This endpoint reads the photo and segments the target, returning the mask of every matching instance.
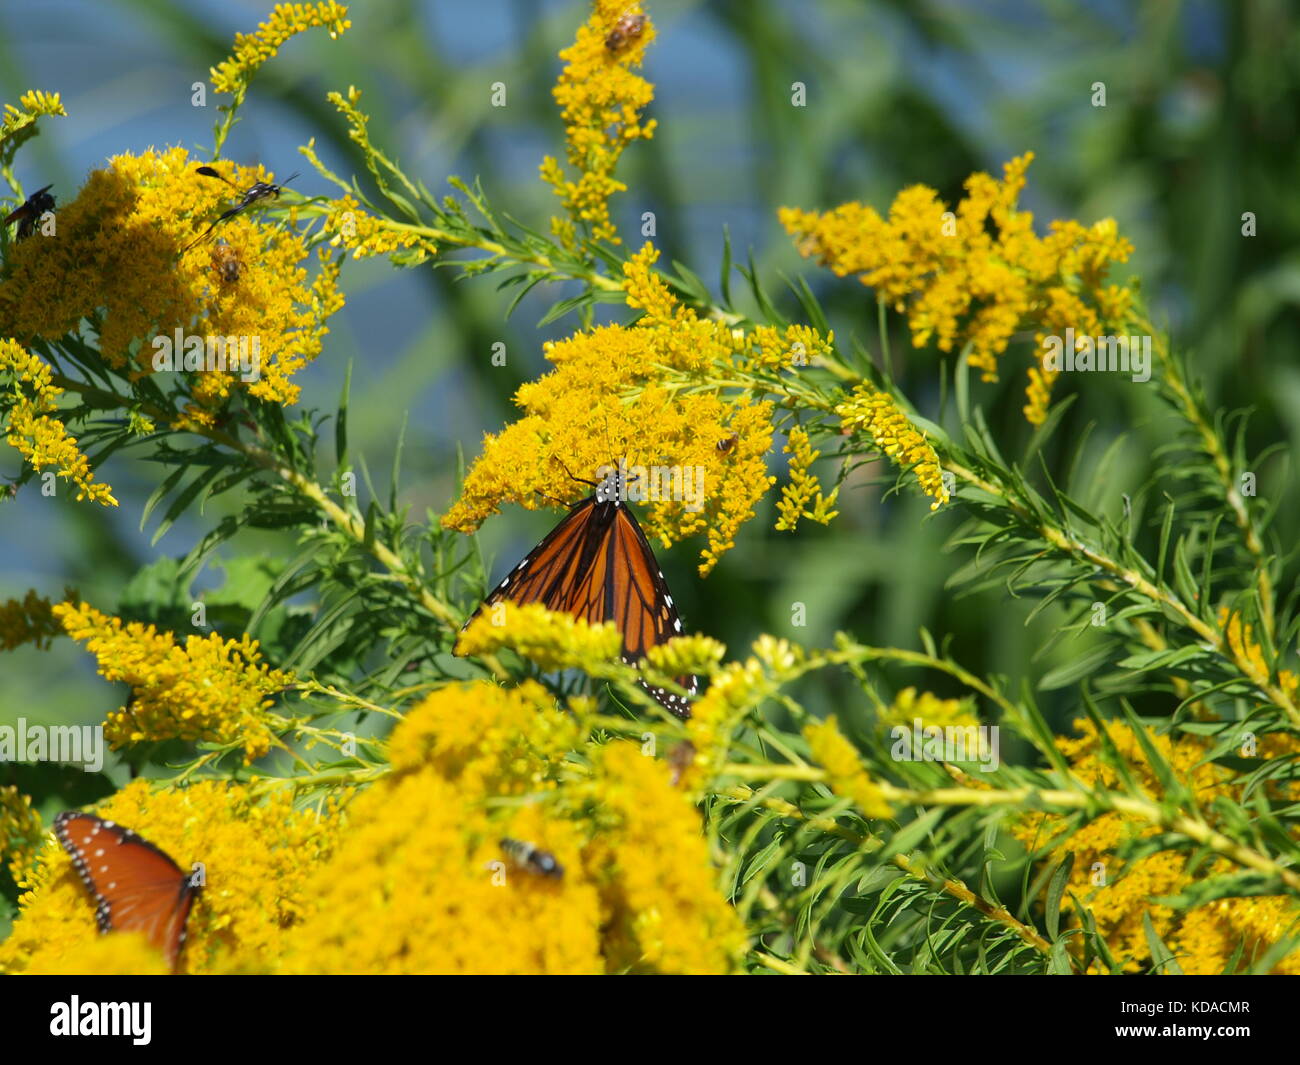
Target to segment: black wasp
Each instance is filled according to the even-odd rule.
[[[501,838],[500,843],[502,851],[519,867],[535,874],[558,879],[563,876],[563,869],[553,855],[531,843],[508,838]]]
[[[239,187],[211,166],[201,165],[196,168],[196,173],[223,181],[240,192],[241,200],[235,207],[223,213],[198,237],[182,250],[187,250],[205,239],[218,224],[239,214],[259,201],[268,198],[278,198],[284,186],[299,176],[297,171],[278,184],[263,182],[257,182],[246,190],[239,191]]]
[[[52,185],[48,185],[30,195],[25,202],[0,221],[0,227],[8,226],[13,221],[18,220],[17,239],[24,239],[32,234],[41,216],[55,207],[55,197],[48,192]]]

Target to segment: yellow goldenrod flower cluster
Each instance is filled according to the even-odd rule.
[[[583,742],[577,723],[535,682],[508,691],[482,681],[441,688],[409,713],[390,739],[394,771],[352,802],[337,851],[314,882],[317,909],[289,938],[281,972],[480,973],[726,972],[746,945],[736,913],[718,893],[697,810],[672,787],[667,767],[624,740],[600,746]],[[553,878],[519,866],[501,848],[502,838],[519,840],[551,853],[563,870]]]
[[[804,730],[813,760],[822,766],[828,777],[827,783],[836,794],[851,799],[864,816],[871,819],[889,817],[892,811],[880,787],[871,777],[864,767],[858,751],[840,731],[835,716],[830,716],[820,723],[808,725]]]
[[[1121,844],[1158,835],[1160,827],[1121,813],[1106,812],[1085,823],[1050,850],[1054,861],[1064,849],[1075,854],[1067,895],[1074,894],[1085,904],[1117,959],[1132,972],[1150,961],[1150,947],[1144,928],[1144,914],[1187,974],[1196,975],[1221,973],[1240,948],[1239,966],[1248,966],[1292,929],[1300,913],[1293,899],[1282,896],[1224,898],[1194,909],[1179,910],[1155,901],[1159,898],[1176,895],[1193,883],[1233,869],[1224,858],[1198,865],[1174,850],[1163,850],[1126,862],[1116,853]],[[1181,781],[1195,793],[1200,809],[1210,810],[1216,795],[1240,797],[1240,787],[1226,770],[1204,760],[1209,746],[1198,737],[1181,736],[1173,740],[1164,735],[1148,733],[1147,738]],[[1081,719],[1074,723],[1081,736],[1056,740],[1082,782],[1114,790],[1123,784],[1104,747],[1104,741],[1092,723]],[[1136,735],[1128,725],[1111,723],[1105,733],[1136,783],[1148,794],[1159,795],[1164,791]],[[1043,846],[1068,827],[1066,815],[1033,813],[1012,827],[1012,831],[1027,847]],[[1300,954],[1293,952],[1278,963],[1275,973],[1300,973]]]
[[[21,242],[11,249],[7,278],[0,283],[0,334],[56,340],[79,329],[83,318],[92,323],[103,359],[117,371],[134,376],[152,375],[163,344],[183,369],[184,352],[175,348],[176,333],[203,343],[203,367],[176,375],[192,400],[190,415],[197,424],[212,425],[215,411],[236,388],[281,405],[296,402],[300,389],[289,378],[319,354],[327,317],[343,305],[335,268],[323,268],[311,282],[301,263],[309,254],[305,240],[292,230],[261,222],[257,211],[247,211],[221,224],[211,237],[178,254],[228,206],[231,190],[221,182],[195,175],[194,162],[182,147],[113,157],[106,169],[94,170],[76,198],[58,211],[59,240]],[[263,169],[216,165],[240,189],[271,178]],[[217,360],[216,342],[256,351],[255,373],[232,356]],[[239,264],[233,280],[223,272],[218,255]]]
[[[1218,614],[1218,624],[1226,639],[1229,651],[1246,674],[1257,684],[1267,683],[1271,673],[1261,646],[1254,637],[1252,625],[1244,622],[1240,613],[1221,607]],[[1294,701],[1300,692],[1300,676],[1290,670],[1279,668],[1276,673],[1279,687]]]
[[[469,533],[507,501],[532,509],[589,491],[571,477],[595,481],[598,470],[622,463],[641,479],[626,486],[629,500],[652,503],[644,523],[648,537],[666,546],[702,531],[708,536],[698,571],[705,576],[734,542],[738,531],[775,479],[767,473],[765,457],[773,441],[773,404],[725,391],[730,370],[779,363],[793,352],[804,364],[826,350],[829,341],[806,329],[735,331],[678,303],[652,270],[658,251],[648,244],[625,265],[627,303],[645,312],[634,326],[601,326],[543,347],[555,370],[520,387],[514,399],[525,415],[485,441],[483,453],[466,476],[460,499],[441,520],[445,527]]]
[[[712,672],[708,689],[692,703],[692,715],[685,725],[692,756],[690,764],[682,770],[679,782],[684,791],[698,798],[728,760],[735,722],[775,689],[759,658],[752,656],[743,661],[728,662]]]
[[[96,481],[86,458],[60,419],[54,416],[63,390],[53,384],[51,370],[46,363],[11,339],[0,339],[0,381],[6,375],[12,377],[12,388],[8,397],[0,395],[0,409],[7,407],[4,416],[7,442],[36,470],[48,466],[54,467],[58,476],[72,481],[78,487],[77,500],[89,499],[104,505],[118,505],[110,486]]]
[[[182,969],[195,974],[262,968],[280,955],[286,935],[316,907],[317,900],[307,887],[337,839],[336,810],[328,803],[324,813],[294,810],[290,789],[277,789],[260,799],[250,785],[211,781],[155,789],[148,780],[135,780],[94,809],[97,814],[141,833],[188,872],[201,862],[204,884],[188,920]],[[0,944],[0,972],[83,972],[82,952],[92,950],[84,964],[93,971],[129,973],[158,970],[151,959],[159,956],[145,945],[94,946],[98,935],[92,903],[73,862],[50,834],[19,902],[20,910],[10,937]],[[104,939],[121,940],[121,933],[109,933]]]
[[[606,965],[610,971],[710,974],[729,971],[746,948],[746,933],[734,909],[720,897],[701,831],[698,811],[684,793],[674,788],[664,763],[644,756],[636,744],[616,741],[593,752],[596,772],[594,792],[599,802],[603,830],[592,841],[587,863],[601,886]]]
[[[436,252],[436,245],[418,234],[394,229],[388,221],[366,211],[352,195],[346,195],[331,203],[322,231],[332,234],[330,246],[346,248],[356,259],[390,254],[414,248],[418,254],[428,255]]]
[[[664,643],[654,645],[647,649],[646,658],[649,665],[666,676],[678,676],[688,674],[710,674],[717,668],[726,652],[725,645],[710,637],[696,634],[676,637]]]
[[[1110,218],[1087,227],[1073,221],[1053,221],[1045,238],[1034,234],[1032,213],[1017,208],[1032,152],[1007,162],[1001,183],[985,173],[976,173],[965,181],[966,196],[952,211],[931,188],[917,184],[900,191],[885,220],[872,208],[852,201],[826,213],[783,207],[778,216],[805,256],[814,256],[840,276],[855,274],[900,313],[906,312],[915,347],[933,342],[944,353],[969,344],[968,360],[989,381],[997,378],[999,359],[1016,333],[1033,330],[1041,349],[1037,365],[1031,369],[1026,416],[1035,425],[1044,421],[1054,374],[1042,364],[1042,341],[1048,335],[1062,336],[1069,327],[1079,339],[1119,332],[1127,320],[1133,297],[1131,288],[1106,283],[1110,268],[1127,260],[1133,249]]]
[[[809,470],[813,462],[820,456],[820,452],[812,448],[807,431],[800,427],[790,429],[784,450],[789,456],[789,480],[782,490],[782,496],[778,504],[779,517],[775,526],[780,531],[794,531],[801,516],[823,524],[828,524],[839,513],[832,509],[838,495],[838,487],[827,496],[822,493],[819,478]]]
[[[33,860],[43,835],[40,817],[32,807],[30,797],[11,785],[0,785],[0,857],[5,863],[15,884],[22,882]]]
[[[99,612],[86,604],[56,604],[52,611],[69,635],[97,657],[100,675],[113,682],[126,682],[132,689],[132,700],[122,709],[107,715],[104,734],[114,748],[130,743],[174,738],[242,746],[246,763],[268,753],[273,739],[267,712],[270,696],[295,682],[291,673],[275,670],[261,662],[257,642],[245,635],[239,640],[224,641],[218,633],[188,636],[183,647],[177,645],[172,635],[135,622],[127,623]]]
[[[559,53],[565,64],[553,93],[561,109],[566,132],[566,156],[578,177],[570,181],[557,159],[547,156],[541,167],[541,177],[559,196],[569,217],[552,221],[552,229],[566,247],[576,247],[578,223],[587,229],[593,239],[620,243],[609,213],[608,197],[627,188],[613,176],[620,157],[627,144],[653,136],[656,120],[643,121],[640,115],[653,98],[653,85],[630,69],[640,65],[646,47],[654,36],[654,26],[648,17],[641,16],[639,33],[615,49],[606,43],[617,22],[640,16],[640,5],[622,0],[594,0],[592,16],[579,29],[574,44]]]
[[[252,34],[236,33],[232,55],[210,70],[211,81],[215,91],[228,94],[242,94],[254,73],[268,60],[276,55],[280,47],[292,37],[314,27],[325,27],[334,40],[351,25],[346,5],[334,2],[311,3],[278,3],[265,22],[259,23],[257,30]]]
[[[167,976],[171,971],[162,953],[153,948],[144,934],[136,931],[124,931],[99,936],[77,945],[76,949],[57,956],[48,951],[35,952],[30,962],[20,971],[27,975],[60,976]]]
[[[508,648],[533,661],[546,671],[585,667],[592,663],[619,659],[622,647],[622,635],[613,621],[594,626],[567,613],[549,611],[539,603],[521,606],[506,601],[485,609],[458,638],[456,653],[468,656],[481,655]]]
[[[59,94],[35,90],[31,90],[21,95],[17,106],[6,103],[0,116],[0,146],[25,130],[30,130],[40,117],[49,115],[58,116],[67,116]],[[5,147],[6,152],[12,151],[13,145]]]
[[[834,409],[841,420],[841,430],[847,432],[864,431],[887,456],[903,469],[910,469],[924,492],[933,498],[932,510],[949,501],[949,492],[945,485],[938,457],[922,432],[916,428],[889,395],[864,382],[856,387],[847,399]]]
[[[29,643],[40,649],[48,647],[52,638],[64,632],[53,615],[53,604],[49,599],[40,596],[33,590],[29,590],[22,600],[11,599],[0,605],[0,651],[7,651]],[[65,594],[65,599],[72,599],[76,594],[69,588]]]
[[[890,706],[879,717],[881,727],[905,726],[910,729],[918,718],[924,727],[953,728],[979,727],[980,722],[969,699],[944,699],[927,692],[918,692],[914,687],[908,687],[899,692]]]

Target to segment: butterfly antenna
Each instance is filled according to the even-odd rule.
[[[572,480],[588,485],[594,488],[599,486],[594,482],[583,478],[577,477],[571,472],[561,459],[554,457],[555,460]]]

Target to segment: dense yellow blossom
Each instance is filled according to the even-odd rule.
[[[352,803],[348,826],[334,859],[321,869],[312,889],[320,903],[314,915],[291,935],[281,971],[293,973],[588,974],[603,971],[599,950],[599,911],[595,890],[582,873],[578,839],[572,826],[562,821],[544,821],[524,807],[495,820],[466,791],[427,767],[385,779]],[[504,836],[526,840],[552,853],[565,871],[558,880],[510,868],[498,842]]]
[[[165,375],[164,388],[173,377],[192,400],[192,417],[200,424],[211,424],[213,411],[236,389],[281,404],[295,403],[300,389],[290,378],[320,353],[326,318],[342,305],[336,269],[326,266],[310,281],[302,262],[310,256],[305,239],[293,230],[270,224],[259,207],[223,222],[210,237],[187,248],[230,203],[233,190],[219,181],[194,174],[194,160],[180,147],[113,157],[106,168],[93,170],[77,196],[58,211],[58,240],[19,242],[12,247],[0,287],[0,335],[51,340],[89,330],[107,364],[118,372],[139,376],[155,374],[155,358],[166,353],[179,329],[185,339],[197,337],[205,344],[205,368]],[[264,169],[216,163],[215,167],[241,189],[272,178]],[[243,343],[252,367],[217,365],[216,339]],[[222,275],[212,258],[217,241],[240,266],[233,281]],[[208,365],[208,340],[215,356]]]
[[[74,951],[57,956],[45,951],[37,952],[30,963],[22,971],[28,975],[67,976],[162,976],[170,973],[167,962],[161,953],[153,948],[144,934],[133,931],[106,933],[79,944]]]
[[[510,690],[480,681],[451,685],[434,692],[411,711],[389,741],[390,760],[395,771],[430,769],[469,796],[525,795],[555,788],[558,769],[567,753],[579,745],[581,738],[575,719],[559,709],[553,696],[537,682],[527,681]]]
[[[903,469],[910,469],[922,489],[934,499],[931,510],[949,501],[949,492],[945,485],[938,457],[922,432],[914,426],[889,395],[864,382],[856,387],[847,399],[834,409],[840,418],[842,431],[865,431],[885,454]]]
[[[822,493],[819,478],[809,469],[821,453],[812,448],[806,429],[795,427],[789,431],[785,452],[790,455],[789,466],[789,480],[783,487],[778,506],[779,517],[775,527],[783,531],[793,531],[802,516],[827,525],[839,512],[832,510],[838,494],[838,487],[827,496]]]
[[[242,93],[251,77],[266,61],[275,56],[281,46],[292,37],[314,27],[325,27],[334,40],[351,25],[346,5],[334,2],[277,4],[265,22],[259,23],[257,31],[250,34],[236,33],[232,55],[210,70],[212,85],[217,92],[231,94]]]
[[[1050,850],[1055,861],[1068,849],[1076,855],[1068,888],[1088,907],[1099,931],[1124,967],[1134,972],[1150,962],[1150,949],[1142,922],[1145,914],[1182,969],[1191,975],[1223,972],[1238,947],[1244,947],[1240,964],[1247,966],[1285,934],[1300,914],[1294,899],[1272,896],[1222,899],[1195,909],[1181,910],[1156,902],[1157,898],[1177,895],[1192,883],[1234,868],[1223,858],[1190,869],[1187,856],[1167,849],[1124,863],[1116,852],[1123,843],[1159,835],[1160,827],[1115,811],[1095,816]],[[1171,766],[1176,777],[1194,792],[1201,810],[1211,808],[1216,795],[1237,796],[1238,789],[1228,771],[1204,760],[1208,745],[1197,737],[1148,734],[1147,738]],[[1075,723],[1081,737],[1057,739],[1057,744],[1083,783],[1113,789],[1121,786],[1120,776],[1104,756],[1101,738],[1092,722],[1080,720]],[[1107,725],[1106,733],[1136,783],[1150,795],[1163,790],[1130,726],[1114,723]],[[1042,847],[1066,826],[1066,817],[1054,814],[1032,814],[1013,827],[1014,834],[1028,845]],[[1275,973],[1300,973],[1300,953],[1294,952],[1278,963]]]
[[[641,31],[621,48],[607,48],[606,39],[620,19],[640,15],[640,4],[619,0],[595,0],[591,17],[578,31],[575,42],[559,54],[565,64],[553,93],[565,123],[567,160],[578,176],[572,181],[555,158],[545,157],[540,174],[560,198],[569,217],[553,220],[553,230],[569,248],[576,245],[576,223],[581,223],[594,239],[620,243],[609,212],[608,197],[627,188],[613,175],[622,152],[633,141],[652,137],[656,120],[642,120],[641,114],[653,98],[653,85],[630,69],[641,64],[646,46],[655,37],[654,25],[647,16],[641,23]]]
[[[332,202],[324,223],[324,232],[332,234],[330,245],[346,248],[357,259],[382,255],[390,255],[413,249],[415,256],[410,262],[417,262],[425,255],[436,251],[436,245],[418,234],[397,229],[388,220],[366,211],[351,194]]]
[[[631,473],[643,467],[653,508],[643,520],[648,537],[667,546],[699,532],[707,534],[699,571],[705,576],[734,543],[737,532],[775,479],[767,473],[765,457],[773,441],[773,404],[728,391],[725,383],[735,369],[795,370],[826,352],[830,340],[806,328],[736,330],[680,304],[652,270],[658,251],[649,244],[625,265],[627,303],[645,313],[633,326],[604,325],[543,347],[555,370],[519,388],[514,401],[525,413],[500,433],[486,436],[483,453],[466,476],[460,499],[441,520],[445,527],[468,532],[507,501],[532,509],[590,492],[572,478],[594,481],[599,470],[623,463]],[[655,470],[668,470],[674,491],[663,491],[663,478],[654,481]],[[695,498],[686,491],[688,473]]]
[[[832,715],[820,723],[808,725],[804,732],[812,757],[826,772],[829,786],[839,795],[852,800],[866,818],[883,818],[891,816],[891,809],[881,789],[864,768],[860,754],[839,730],[836,718]]]
[[[614,622],[594,625],[565,613],[553,612],[536,603],[520,606],[506,601],[483,611],[457,639],[456,653],[469,656],[480,655],[508,648],[535,662],[545,671],[585,667],[590,662],[619,659],[622,648],[622,636]]]
[[[0,785],[0,859],[5,863],[13,880],[18,884],[22,881],[34,857],[42,836],[41,818],[32,807],[30,797],[19,791],[16,786]]]
[[[900,191],[885,220],[874,209],[852,201],[826,213],[783,208],[778,216],[805,256],[814,256],[840,276],[855,274],[899,313],[906,312],[915,347],[933,342],[944,353],[968,344],[968,360],[989,381],[997,378],[999,360],[1016,333],[1035,331],[1040,352],[1031,371],[1025,415],[1035,425],[1045,420],[1053,374],[1043,366],[1043,338],[1073,328],[1078,339],[1122,331],[1132,300],[1131,289],[1105,283],[1111,267],[1126,262],[1133,249],[1110,218],[1087,227],[1073,221],[1054,221],[1043,238],[1034,234],[1032,213],[1017,208],[1032,152],[1007,162],[1001,183],[985,173],[972,174],[965,182],[966,197],[952,211],[931,188],[917,184]]]
[[[107,715],[104,734],[113,747],[149,740],[175,738],[241,746],[249,762],[267,753],[273,740],[267,713],[271,696],[294,681],[291,673],[274,670],[262,662],[257,643],[246,635],[239,640],[224,641],[219,634],[189,635],[180,647],[172,635],[135,622],[127,623],[103,614],[84,603],[77,606],[67,603],[54,606],[54,614],[71,637],[81,642],[97,657],[101,676],[110,681],[127,683],[132,689],[132,700],[122,709]]]
[[[6,440],[35,470],[52,465],[59,476],[72,481],[78,488],[77,500],[90,499],[101,504],[117,506],[110,486],[95,481],[89,462],[63,424],[54,414],[58,409],[58,398],[64,392],[52,382],[52,372],[45,362],[10,339],[0,339],[0,383],[6,375],[12,378],[11,396],[0,396],[0,410],[5,410]]]
[[[594,838],[587,858],[601,891],[606,958],[609,969],[691,974],[729,973],[746,947],[746,933],[734,909],[720,896],[700,826],[699,814],[686,794],[673,786],[670,772],[663,762],[644,756],[637,744],[618,740],[595,752],[596,784],[603,830]]]
[[[202,974],[262,963],[279,956],[284,936],[317,905],[306,885],[329,852],[335,837],[334,816],[294,810],[289,790],[281,789],[260,800],[248,785],[213,781],[155,789],[149,781],[135,780],[94,809],[97,814],[132,829],[165,852],[185,871],[201,862],[205,883],[190,914],[181,970]],[[137,972],[144,963],[139,950],[122,944],[93,949],[83,963],[81,954],[96,943],[95,906],[71,860],[52,834],[48,834],[10,936],[0,946],[0,972],[101,971],[118,964],[123,972]]]
[[[393,771],[352,803],[338,850],[313,885],[318,908],[290,937],[281,972],[484,973],[721,972],[729,969],[745,941],[737,916],[717,891],[698,811],[670,785],[667,766],[641,755],[639,746],[620,741],[603,748],[585,742],[578,724],[532,681],[510,691],[482,681],[441,688],[412,710],[390,738]],[[547,878],[516,866],[500,849],[506,836],[552,853],[564,873]]]

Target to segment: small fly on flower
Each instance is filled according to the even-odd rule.
[[[240,193],[241,200],[235,207],[223,213],[198,237],[182,250],[187,251],[207,237],[217,225],[239,214],[259,201],[268,198],[278,198],[285,185],[299,176],[297,171],[278,184],[263,182],[257,182],[247,189],[240,191],[239,187],[211,166],[201,165],[196,168],[196,173],[223,181]]]
[[[55,207],[55,197],[48,192],[52,184],[44,187],[31,194],[25,202],[0,221],[0,227],[6,227],[14,221],[18,221],[16,238],[20,240],[32,235],[41,216]]]
[[[668,752],[667,762],[672,771],[671,783],[674,787],[678,785],[686,771],[693,763],[696,753],[696,748],[689,740],[685,740],[673,746]]]
[[[222,283],[233,283],[238,280],[241,274],[242,264],[239,256],[226,240],[219,240],[213,245],[212,256],[212,268]]]
[[[530,842],[516,840],[509,838],[501,838],[500,845],[502,850],[516,866],[536,875],[558,879],[563,876],[563,869],[552,854],[539,848]]]
[[[733,450],[739,440],[739,434],[733,433],[727,437],[717,442],[716,449],[721,453],[726,454]]]
[[[644,14],[625,14],[619,18],[605,38],[605,48],[612,53],[616,53],[620,51],[631,41],[639,37],[642,33],[647,20]]]

